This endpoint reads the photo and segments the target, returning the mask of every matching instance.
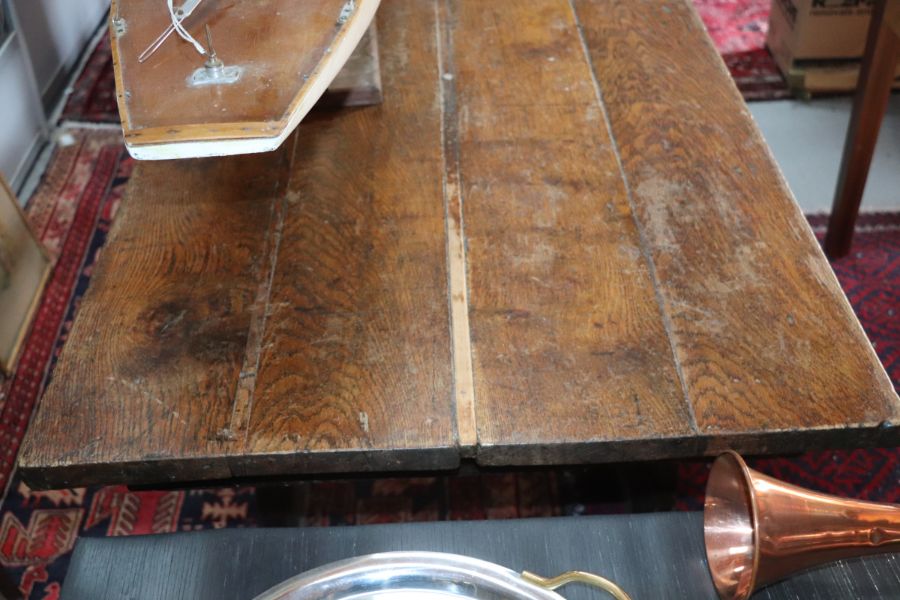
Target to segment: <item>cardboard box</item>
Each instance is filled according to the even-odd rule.
[[[787,65],[799,60],[859,59],[863,56],[872,9],[873,0],[773,0],[770,15],[767,43],[775,56]]]
[[[791,89],[802,95],[854,91],[857,84],[861,57],[864,53],[873,4],[873,0],[773,0],[770,14],[767,44]]]
[[[857,86],[860,68],[859,61],[832,63],[817,61],[811,63],[804,61],[798,61],[785,75],[790,89],[796,95],[804,97],[820,94],[831,94],[855,91]],[[893,85],[894,90],[900,89],[900,67],[897,68]]]

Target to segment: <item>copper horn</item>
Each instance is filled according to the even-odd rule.
[[[900,505],[872,503],[821,494],[779,481],[749,468],[737,453],[729,452],[720,456],[713,465],[707,486],[704,515],[704,533],[707,558],[714,585],[722,600],[746,600],[755,590],[806,568],[845,558],[900,550]]]

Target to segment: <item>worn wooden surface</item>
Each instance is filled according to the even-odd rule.
[[[239,431],[235,472],[240,475],[280,473],[284,469],[326,471],[449,467],[457,462],[452,414],[443,206],[441,189],[440,106],[436,72],[435,14],[428,4],[396,3],[380,36],[385,48],[383,69],[387,82],[384,106],[324,116],[301,126],[280,234],[280,249],[273,272],[255,390],[245,408],[248,432]],[[402,144],[398,140],[421,140],[423,144]]]
[[[688,2],[641,2],[613,3],[603,0],[575,0],[576,6],[617,145],[635,216],[642,231],[646,256],[653,270],[670,342],[695,419],[696,433],[706,439],[705,452],[746,445],[756,450],[803,449],[807,443],[869,443],[900,419],[900,405],[891,385],[772,157],[697,16]],[[767,433],[777,433],[778,441],[766,442]]]
[[[687,0],[618,3],[611,0],[537,0],[527,3],[466,0],[389,0],[379,13],[385,97],[382,106],[321,114],[298,129],[296,151],[253,158],[140,165],[99,268],[20,457],[21,473],[36,487],[120,481],[133,483],[345,471],[451,468],[467,457],[485,465],[607,461],[713,454],[728,446],[746,453],[794,451],[820,445],[897,444],[900,403],[702,26]]]
[[[32,451],[47,452],[36,440],[58,440],[52,460],[41,459],[57,485],[75,484],[84,476],[94,480],[177,479],[196,473],[208,477],[228,477],[226,465],[206,458],[227,452],[228,431],[252,322],[258,319],[257,294],[265,286],[268,269],[266,256],[274,241],[276,201],[284,197],[288,173],[289,148],[277,154],[185,162],[147,164],[137,169],[131,182],[131,195],[114,227],[90,289],[71,332],[74,343],[67,346],[67,357],[56,369],[52,385],[33,424],[30,449],[21,454],[24,463]]]
[[[691,411],[683,395],[628,199],[571,7],[556,0],[537,0],[525,3],[453,3],[447,24],[455,41],[456,113],[466,119],[459,134],[470,295],[470,315],[478,436],[482,457],[498,463],[526,453],[536,462],[577,459],[570,451],[591,452],[596,445],[615,440],[624,458],[692,434]],[[626,443],[641,439],[641,449]]]

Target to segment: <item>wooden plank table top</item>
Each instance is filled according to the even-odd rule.
[[[384,86],[382,106],[319,114],[300,125],[293,141],[274,154],[138,165],[98,269],[20,454],[21,473],[33,487],[176,481],[341,472],[453,469],[464,459],[483,465],[543,465],[709,455],[730,447],[746,453],[799,451],[810,447],[899,443],[900,402],[720,59],[688,0],[617,2],[610,0],[502,0],[384,0],[378,16]]]

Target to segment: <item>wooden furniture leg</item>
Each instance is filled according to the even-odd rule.
[[[835,199],[832,208],[824,244],[826,254],[831,260],[845,256],[850,250],[854,228],[876,144],[880,127],[886,110],[900,51],[900,37],[898,33],[898,14],[900,10],[900,0],[879,0],[875,5],[869,30],[867,44],[860,74],[860,82],[855,99],[845,144]]]

